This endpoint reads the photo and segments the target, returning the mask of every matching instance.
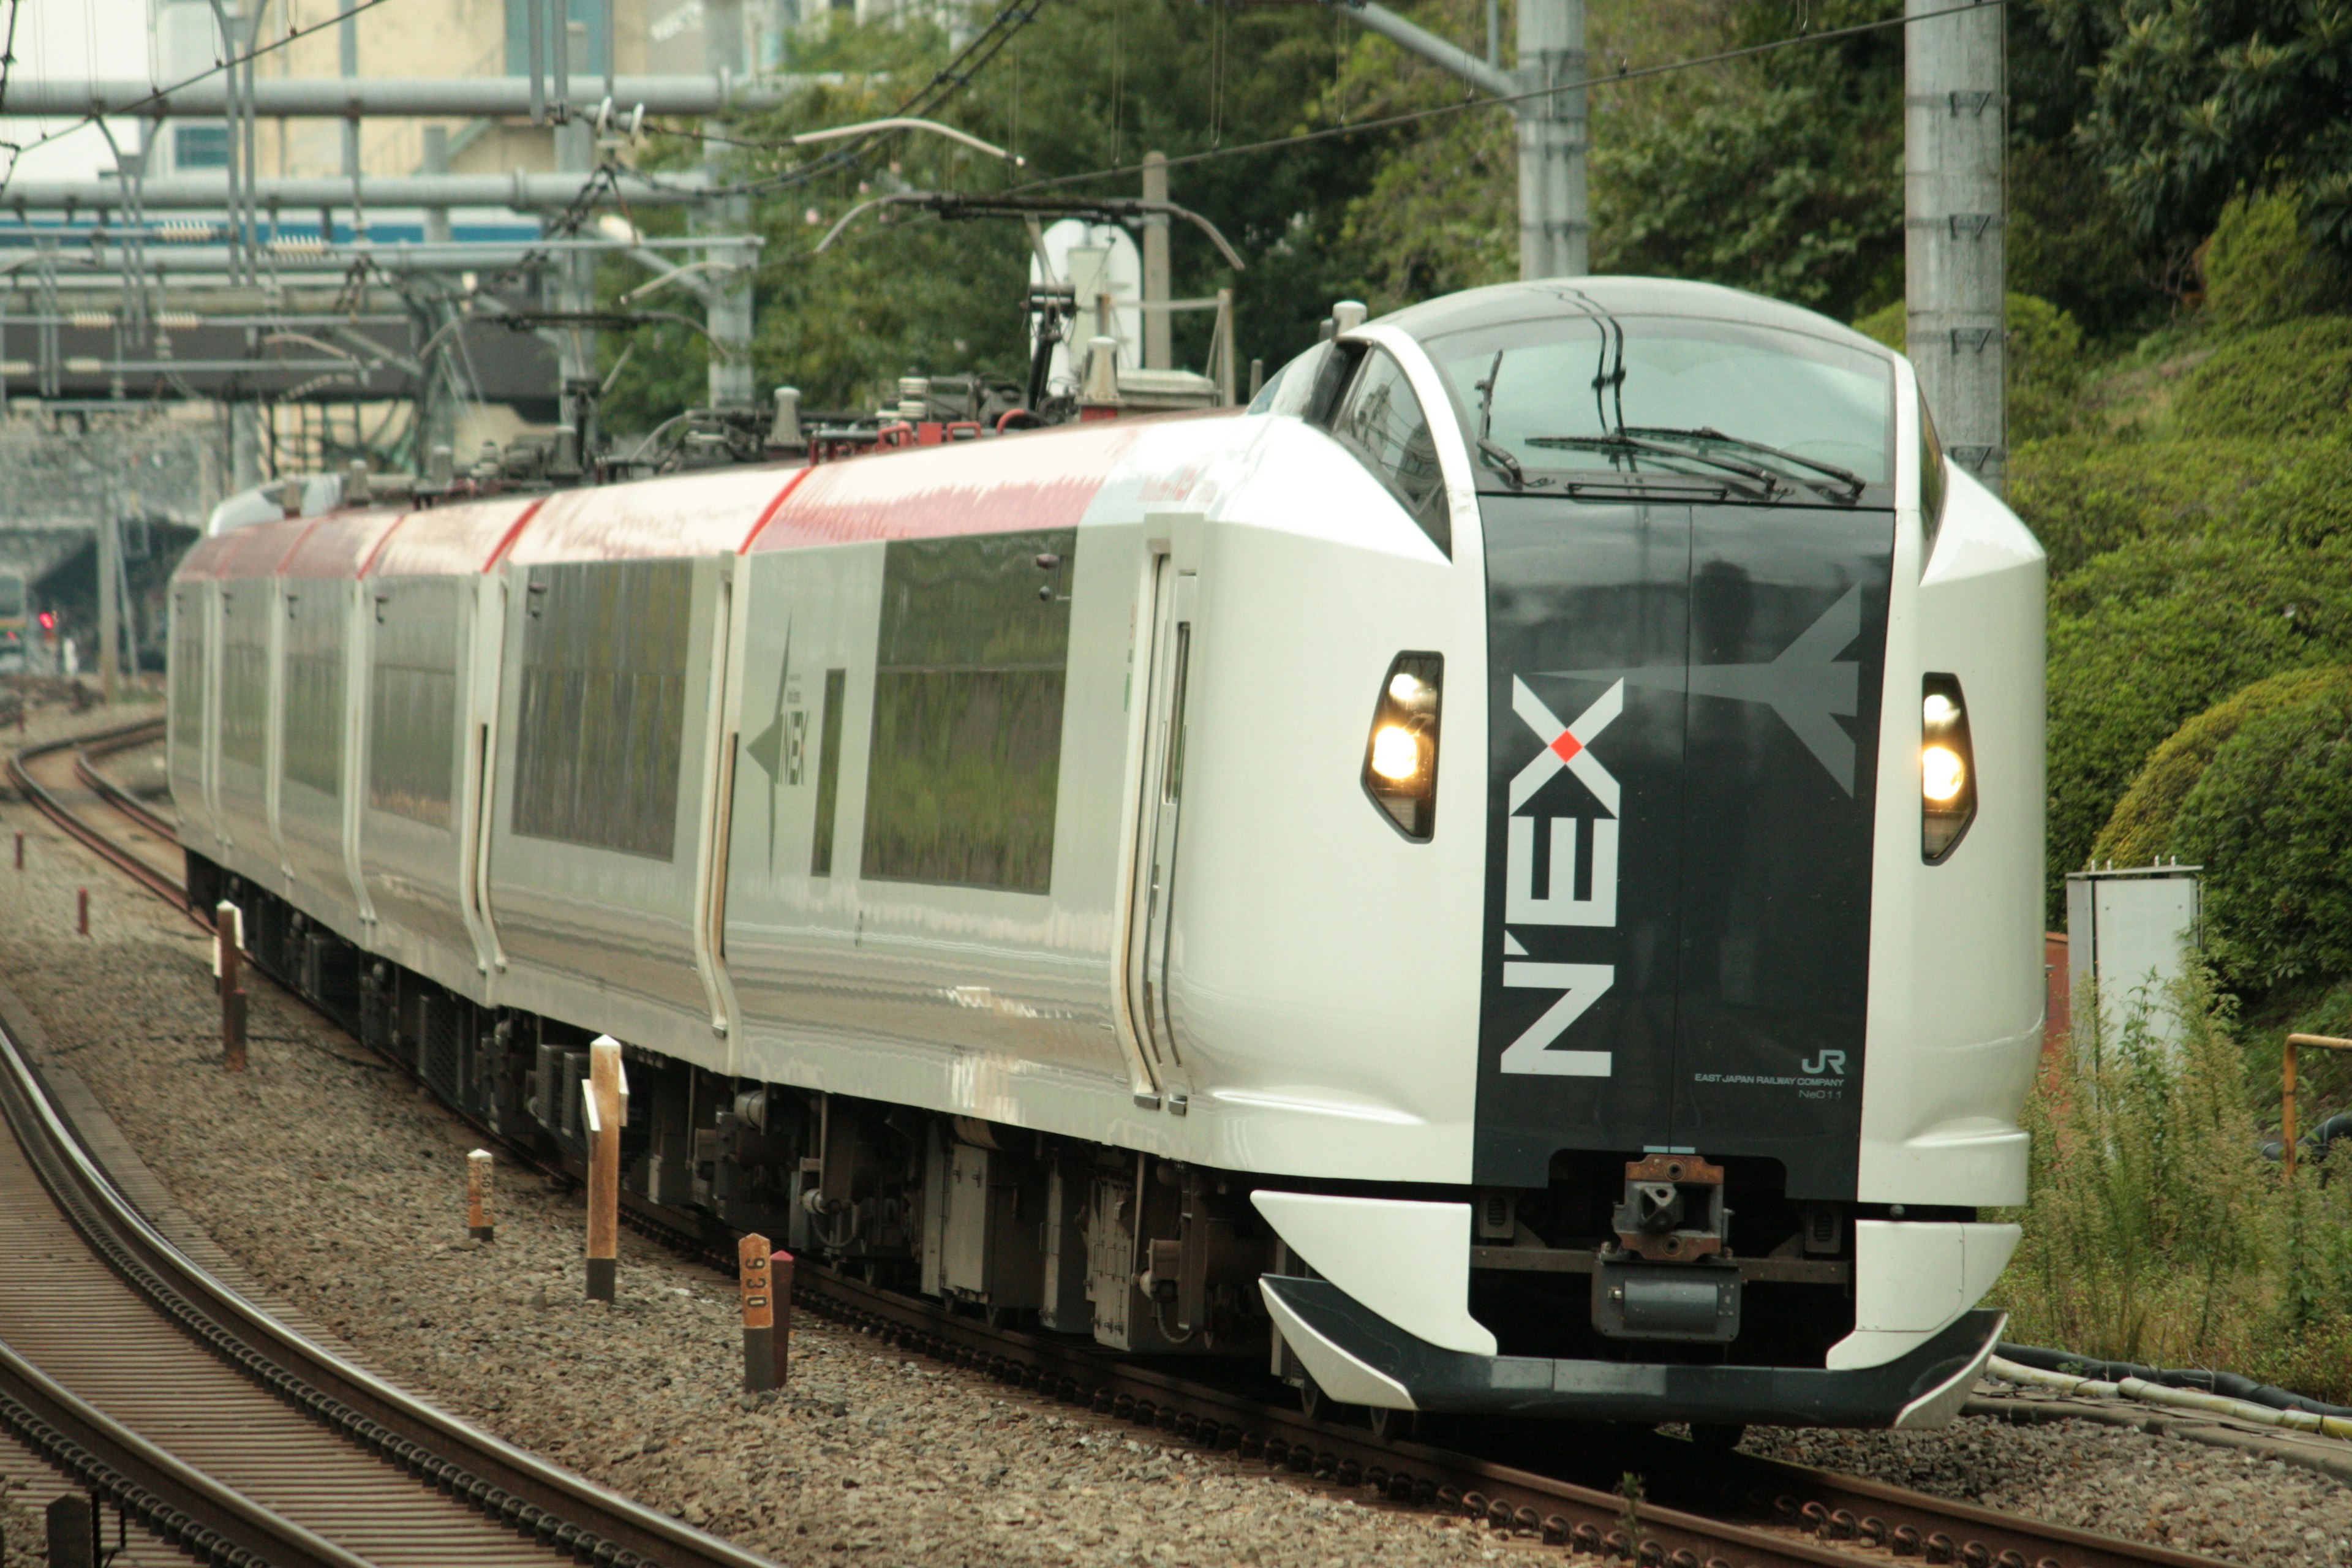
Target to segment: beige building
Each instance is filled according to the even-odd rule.
[[[694,75],[774,67],[785,31],[832,0],[543,0],[546,16],[566,9],[572,102],[593,105],[603,95],[606,44],[604,7],[610,4],[612,67],[616,75]],[[499,78],[528,75],[530,52],[527,0],[388,0],[357,16],[352,73],[362,78]],[[359,163],[364,174],[407,174],[425,170],[426,126],[439,125],[446,133],[450,173],[544,171],[556,167],[552,130],[519,119],[370,119],[360,124]],[[257,77],[331,79],[345,73],[343,28],[333,25],[342,0],[244,0],[263,5],[263,38],[320,28],[261,58]],[[344,172],[345,125],[335,121],[265,119],[256,128],[256,160],[262,176],[333,175]],[[157,79],[173,79],[209,67],[217,57],[218,33],[209,0],[150,0]],[[220,122],[167,121],[152,174],[221,167],[226,159],[226,127]]]

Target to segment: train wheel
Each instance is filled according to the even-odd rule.
[[[1324,1415],[1327,1401],[1312,1376],[1308,1374],[1299,1385],[1300,1409],[1311,1419],[1319,1419]]]
[[[1367,1414],[1371,1431],[1380,1441],[1387,1442],[1409,1436],[1414,1428],[1417,1412],[1374,1406],[1368,1408]]]

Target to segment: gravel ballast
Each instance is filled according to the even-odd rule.
[[[782,1560],[919,1565],[1044,1563],[1315,1564],[1476,1563],[1558,1550],[1213,1454],[899,1352],[805,1315],[793,1323],[788,1389],[759,1400],[741,1395],[739,1319],[732,1282],[625,1232],[618,1302],[582,1299],[582,1211],[576,1193],[502,1167],[494,1244],[466,1239],[463,1163],[477,1137],[400,1074],[257,975],[251,982],[249,1070],[221,1072],[207,944],[194,928],[73,845],[9,794],[0,826],[26,832],[26,869],[0,874],[0,978],[44,1031],[46,1057],[83,1079],[181,1207],[263,1287],[338,1337],[359,1360],[462,1417],[695,1524]],[[2029,1427],[1969,1418],[1938,1434],[1757,1431],[1749,1450],[2264,1567],[2352,1563],[2352,1492],[2306,1470],[2175,1438],[2072,1420]],[[95,730],[111,716],[37,709],[29,739]],[[91,936],[74,934],[75,889],[90,889]],[[141,754],[124,753],[114,771],[137,777]]]

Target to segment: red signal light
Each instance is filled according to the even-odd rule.
[[[56,624],[56,619],[54,612],[44,610],[38,614],[39,624],[44,631],[54,631]]]

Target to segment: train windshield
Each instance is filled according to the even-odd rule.
[[[1891,362],[1865,350],[1776,328],[1688,317],[1596,314],[1485,326],[1424,339],[1462,410],[1485,479],[1517,485],[1532,471],[1591,470],[1686,476],[1806,497],[1842,489],[1848,502],[1891,478],[1893,406]]]
[[[0,618],[13,618],[20,616],[25,613],[25,584],[22,577],[12,574],[0,574]]]

